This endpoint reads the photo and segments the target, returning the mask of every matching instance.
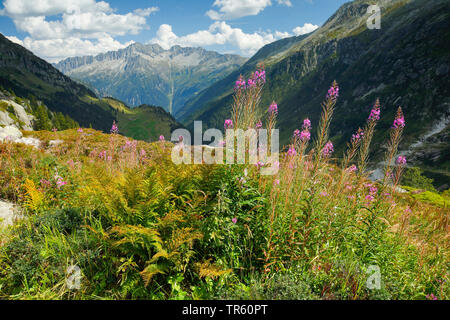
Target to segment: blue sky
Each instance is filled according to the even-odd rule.
[[[122,48],[133,42],[156,43],[167,49],[176,44],[183,46],[198,46],[224,53],[234,53],[250,57],[263,45],[285,37],[311,32],[326,21],[346,0],[164,0],[107,0],[103,1],[93,0],[0,0],[0,32],[11,40],[21,44],[46,60],[53,62],[71,56],[94,55],[99,53]]]

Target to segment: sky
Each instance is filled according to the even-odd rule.
[[[184,47],[202,47],[222,53],[232,53],[250,57],[266,44],[286,37],[308,33],[321,26],[346,0],[115,0],[0,0],[0,32],[9,39],[24,46],[38,56],[50,62],[56,62],[68,57],[92,55],[124,48],[135,42],[146,43],[156,43],[167,49],[174,45],[180,45]]]

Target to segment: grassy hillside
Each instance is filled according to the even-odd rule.
[[[294,135],[287,153],[280,155],[277,172],[272,175],[261,175],[260,169],[270,163],[230,165],[219,161],[211,165],[175,164],[171,158],[173,144],[163,141],[150,143],[134,140],[115,134],[105,134],[93,129],[27,132],[42,141],[40,150],[7,141],[0,143],[0,198],[16,201],[22,210],[20,219],[13,226],[0,231],[0,299],[322,299],[326,300],[389,299],[448,300],[450,293],[448,274],[448,248],[449,194],[408,188],[409,192],[399,193],[397,187],[405,163],[398,160],[387,169],[384,181],[375,183],[367,179],[365,155],[371,146],[372,131],[368,129],[379,121],[376,116],[367,121],[365,134],[352,143],[344,161],[337,161],[327,140],[328,128],[339,99],[334,85],[324,102],[317,138],[309,141],[309,123],[303,126],[303,135]],[[241,93],[249,100],[237,100],[232,113],[233,127],[241,129],[257,119],[255,111],[236,116],[245,106],[239,102],[257,102],[261,91],[250,88]],[[390,160],[397,157],[396,149],[404,127],[400,125],[390,130]],[[77,266],[82,274],[77,288],[68,285],[66,271]],[[273,125],[282,114],[272,108],[268,115]],[[61,144],[52,146],[49,140],[63,140]],[[117,110],[129,111],[112,100]]]

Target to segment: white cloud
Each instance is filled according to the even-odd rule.
[[[68,57],[78,56],[95,55],[99,53],[110,51],[115,51],[126,47],[133,43],[133,41],[128,42],[123,44],[109,36],[106,36],[102,38],[94,40],[83,39],[72,37],[61,39],[57,39],[35,40],[29,37],[25,38],[23,41],[23,46],[24,46],[33,52],[39,52],[41,56],[47,57],[48,62],[57,62]]]
[[[320,27],[318,25],[314,25],[310,23],[305,23],[303,26],[303,27],[298,26],[292,30],[295,35],[297,36],[309,33],[315,30]]]
[[[14,36],[4,36],[8,39],[12,42],[13,42],[22,46],[23,46],[23,41]]]
[[[212,10],[207,11],[205,14],[214,20],[230,20],[252,15],[257,15],[267,7],[272,5],[271,0],[216,0],[213,4],[214,7],[219,7],[218,11]],[[277,0],[277,3],[281,5],[292,6],[291,0]]]
[[[254,54],[259,49],[263,46],[276,40],[286,37],[293,36],[287,32],[280,32],[276,31],[275,33],[263,32],[246,33],[238,28],[233,28],[225,22],[222,21],[213,23],[207,30],[202,30],[183,36],[177,36],[173,31],[170,25],[164,24],[160,26],[156,37],[151,42],[161,45],[164,49],[168,49],[174,45],[191,46],[231,45],[231,46],[239,48],[242,54],[249,56]]]
[[[292,4],[290,0],[277,0],[278,4],[283,5],[285,5],[289,7],[292,7]]]
[[[52,61],[69,56],[95,54],[111,50],[116,50],[129,44],[121,44],[112,37],[139,33],[142,29],[147,27],[147,18],[151,13],[158,11],[158,7],[141,8],[125,14],[117,14],[106,1],[84,0],[4,0],[4,8],[0,14],[12,18],[17,28],[22,31],[26,32],[30,35],[22,41],[23,45],[45,59]]]

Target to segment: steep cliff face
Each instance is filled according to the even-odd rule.
[[[93,56],[69,58],[54,65],[64,73],[82,82],[95,89],[97,93],[103,96],[112,96],[121,100],[132,106],[148,103],[160,105],[173,114],[177,114],[188,99],[214,82],[222,78],[241,66],[247,60],[237,55],[221,54],[200,48],[184,48],[176,46],[166,50],[156,44],[145,45],[136,43],[124,49]]]
[[[448,131],[448,116],[450,112],[450,88],[449,84],[450,54],[450,2],[441,0],[428,1],[422,0],[405,1],[383,1],[379,3],[381,7],[381,29],[368,29],[366,25],[368,1],[355,1],[345,4],[320,28],[305,38],[295,42],[287,48],[265,57],[262,61],[266,65],[268,81],[261,104],[265,107],[274,99],[279,105],[278,125],[283,143],[287,142],[293,130],[299,127],[302,119],[308,116],[316,127],[321,112],[320,103],[332,81],[337,79],[341,92],[331,129],[333,142],[340,150],[357,127],[362,126],[376,98],[380,99],[382,106],[382,117],[375,137],[374,160],[383,156],[383,143],[398,106],[402,106],[407,123],[402,148],[404,150],[426,136],[441,120],[445,123],[438,128]],[[207,126],[220,128],[228,116],[231,103],[233,81],[226,83],[218,82],[187,103],[186,109],[197,103],[196,111],[182,119],[187,126],[195,119],[203,120]],[[433,157],[443,170],[448,170],[448,153],[443,152]],[[234,74],[250,74],[245,66]]]

